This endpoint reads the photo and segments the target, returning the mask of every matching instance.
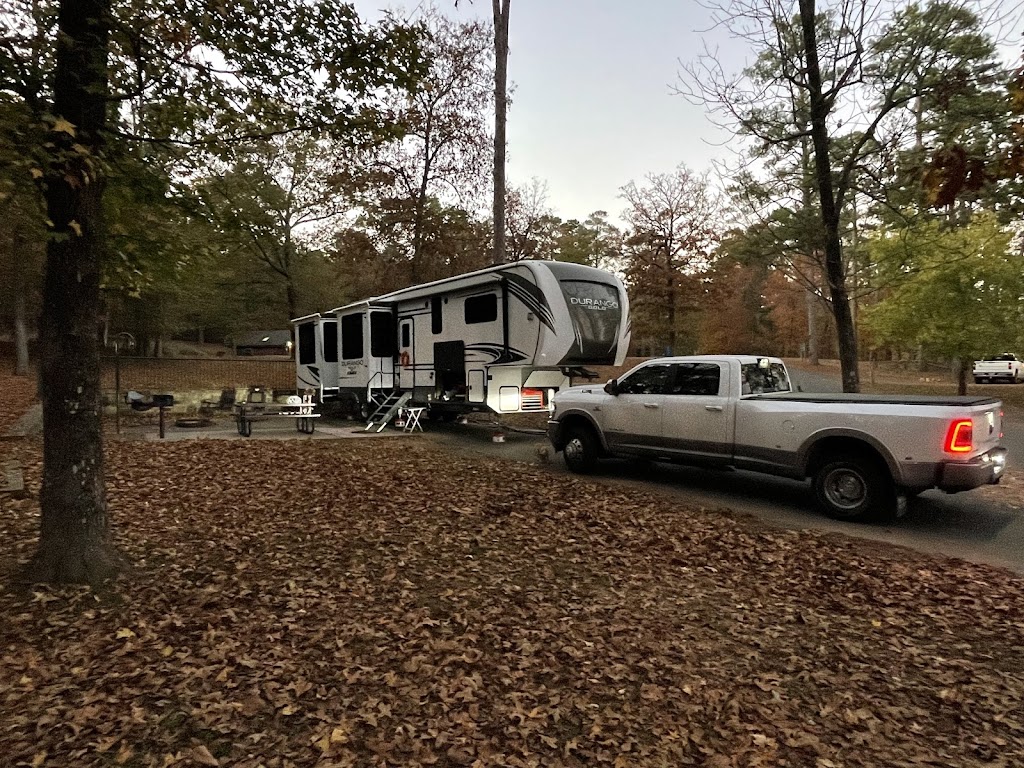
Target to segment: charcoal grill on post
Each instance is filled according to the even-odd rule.
[[[159,409],[159,436],[162,440],[165,436],[165,411],[174,405],[174,397],[170,394],[157,394],[151,395],[149,400],[146,400],[144,395],[135,391],[128,391],[125,396],[125,401],[134,411],[146,411],[155,407]]]

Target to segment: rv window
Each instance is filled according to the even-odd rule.
[[[497,319],[497,297],[494,293],[490,294],[465,298],[464,311],[465,324],[474,324],[492,322]]]
[[[315,345],[315,322],[311,321],[298,326],[298,362],[303,365],[316,364]]]
[[[324,321],[322,324],[323,333],[324,357],[324,361],[334,363],[338,361],[338,352],[337,323],[334,321]]]
[[[371,345],[371,357],[392,357],[396,354],[395,342],[394,315],[390,312],[377,311],[372,313],[370,317]]]
[[[411,322],[405,322],[401,328],[401,345],[404,349],[410,347],[411,343]]]
[[[440,334],[442,331],[442,304],[441,297],[436,296],[431,298],[431,325],[433,334]]]
[[[363,355],[363,314],[353,314],[341,317],[342,359],[349,360],[361,359]]]

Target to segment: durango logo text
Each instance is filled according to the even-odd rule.
[[[596,299],[571,297],[569,302],[573,305],[578,305],[590,309],[601,310],[616,309],[620,306],[617,301],[612,299]]]

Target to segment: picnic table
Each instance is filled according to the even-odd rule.
[[[252,436],[252,422],[280,418],[289,418],[294,419],[298,431],[305,434],[314,434],[316,419],[322,415],[315,412],[315,404],[311,391],[300,396],[296,395],[289,396],[284,404],[265,403],[263,396],[235,403],[235,417],[238,434],[244,437]],[[250,393],[262,396],[262,391]]]

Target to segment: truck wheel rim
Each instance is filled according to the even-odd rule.
[[[563,450],[567,458],[574,460],[582,459],[583,455],[583,449],[582,442],[577,438],[572,438],[565,446]]]
[[[867,489],[863,478],[857,473],[851,470],[839,469],[829,473],[824,484],[825,494],[830,504],[837,508],[845,510],[852,510],[862,505],[867,496]]]

